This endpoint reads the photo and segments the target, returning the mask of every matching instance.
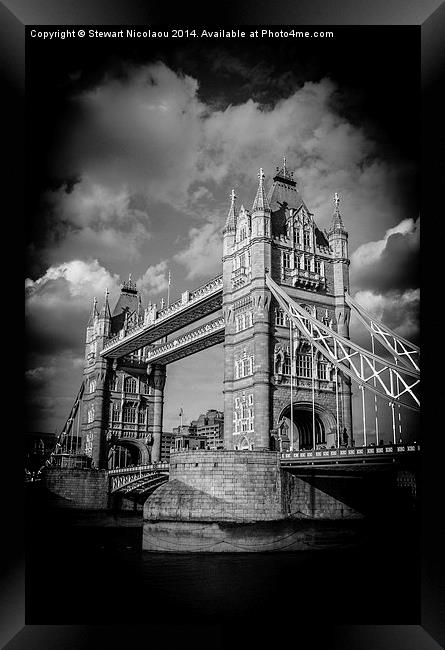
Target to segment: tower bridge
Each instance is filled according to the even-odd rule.
[[[322,232],[301,196],[297,184],[285,163],[275,173],[270,189],[265,189],[263,169],[258,173],[258,188],[251,208],[239,207],[233,190],[222,239],[222,273],[193,291],[186,291],[173,304],[143,306],[135,283],[130,280],[122,285],[121,294],[112,312],[107,295],[100,311],[95,300],[86,330],[84,373],[82,384],[53,454],[68,452],[86,455],[97,468],[114,472],[110,491],[144,492],[164,483],[167,475],[152,464],[160,461],[165,381],[169,364],[217,344],[224,343],[224,451],[255,452],[276,451],[281,467],[289,471],[311,469],[336,472],[339,467],[375,469],[419,454],[419,444],[403,438],[401,410],[420,410],[420,349],[385,326],[355,302],[349,294],[349,267],[348,236],[339,207],[340,199],[336,193],[330,229]],[[355,313],[371,336],[371,350],[363,348],[349,338],[351,310]],[[352,413],[352,386],[356,386],[362,401],[363,445],[356,445]],[[378,416],[385,409],[391,409],[392,444],[381,444]],[[375,420],[371,425],[366,413],[366,399],[373,400]],[[199,322],[220,311],[212,321]]]

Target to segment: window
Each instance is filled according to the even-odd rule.
[[[123,422],[126,423],[135,423],[136,421],[136,407],[133,405],[128,404],[124,406],[123,411]]]
[[[120,418],[120,404],[117,402],[113,402],[111,412],[111,416],[112,422],[118,422]]]
[[[315,259],[314,266],[315,273],[322,275],[322,265],[320,260],[319,259]]]
[[[88,410],[87,419],[88,423],[92,423],[94,420],[94,406],[93,406]]]
[[[246,229],[244,225],[240,230],[239,235],[239,241],[243,241],[246,237]]]
[[[137,392],[136,387],[136,380],[132,377],[126,377],[124,383],[124,391],[128,393],[133,393],[133,394]]]
[[[118,377],[114,372],[109,378],[109,389],[115,391],[119,390],[119,381]]]
[[[88,392],[91,393],[93,393],[96,389],[96,380],[97,379],[93,378],[89,380],[88,388]]]
[[[309,247],[310,245],[310,231],[308,230],[304,230],[303,235],[303,243],[305,247]]]
[[[235,379],[239,379],[253,374],[254,364],[254,355],[248,357],[244,354],[242,358],[235,361]]]
[[[305,255],[304,258],[304,270],[306,271],[310,271],[311,269],[311,259],[309,256]]]
[[[149,389],[147,381],[143,380],[140,380],[140,393],[148,395],[149,393]]]
[[[145,424],[146,422],[146,409],[145,407],[141,407],[138,414],[138,420],[139,424]]]
[[[282,256],[282,260],[283,268],[291,268],[291,253],[286,251],[283,251]]]
[[[242,397],[236,397],[234,401],[235,405],[234,414],[234,432],[239,433],[252,432],[254,427],[253,393],[247,396],[243,393]]]
[[[321,360],[318,364],[318,378],[321,380],[326,380],[328,379],[327,368],[327,363]]]
[[[252,326],[253,324],[253,316],[252,312],[246,312],[246,313],[238,315],[235,320],[236,330],[236,332],[239,332]]]
[[[278,308],[277,310],[276,308],[276,314],[275,321],[276,325],[281,326],[288,326],[289,322],[287,314],[285,314],[283,310]]]
[[[299,228],[297,226],[294,231],[294,243],[298,245],[302,244],[301,243],[301,233]]]
[[[311,361],[312,363],[311,355],[303,354],[299,354],[297,360],[297,376],[305,378],[312,378],[312,368]]]
[[[284,355],[283,370],[283,374],[286,375],[290,376],[291,372],[291,361],[290,354],[286,352]]]

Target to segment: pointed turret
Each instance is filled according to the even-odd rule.
[[[329,231],[329,235],[336,233],[342,234],[346,233],[346,232],[341,216],[339,209],[340,198],[337,192],[335,192],[334,197],[334,207],[335,205],[332,221],[331,227]]]
[[[105,297],[103,306],[100,312],[99,317],[103,319],[111,319],[111,312],[109,304],[109,298],[108,300],[109,292],[107,288],[105,291]]]
[[[262,168],[258,171],[259,184],[255,199],[253,203],[252,209],[252,213],[259,211],[270,211],[270,207],[269,202],[266,195],[263,184],[263,180],[265,176]]]
[[[87,323],[87,327],[89,327],[93,326],[96,319],[99,315],[99,312],[97,308],[97,299],[98,298],[94,297],[93,302],[93,307],[89,317],[89,319]]]
[[[236,194],[233,188],[230,195],[231,200],[231,204],[226,221],[224,232],[231,231],[235,231],[236,229],[237,216],[236,205]]]

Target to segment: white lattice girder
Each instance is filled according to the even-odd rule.
[[[377,320],[349,295],[345,292],[345,300],[349,307],[353,309],[355,314],[371,334],[406,367],[416,371],[418,376],[420,376],[420,348],[410,342],[393,331],[388,327]]]
[[[345,338],[312,316],[295,301],[266,274],[266,283],[282,308],[304,337],[327,359],[341,372],[355,381],[362,389],[366,389],[383,398],[388,399],[390,404],[396,404],[416,411],[420,410],[420,401],[413,389],[419,389],[420,380],[416,371],[395,364],[363,348],[349,339]]]

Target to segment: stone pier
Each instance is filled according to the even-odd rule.
[[[286,473],[281,470],[278,453],[270,451],[204,451],[172,452],[170,460],[170,472],[169,481],[157,489],[145,502],[144,511],[143,550],[166,552],[258,552],[273,550],[300,550],[306,548],[301,522],[292,529],[291,512],[296,499],[295,492],[303,492],[300,482],[290,481]],[[316,492],[317,512],[304,514],[302,519],[336,519],[348,517],[349,508],[343,504],[339,508],[335,498],[312,487],[312,503]]]

